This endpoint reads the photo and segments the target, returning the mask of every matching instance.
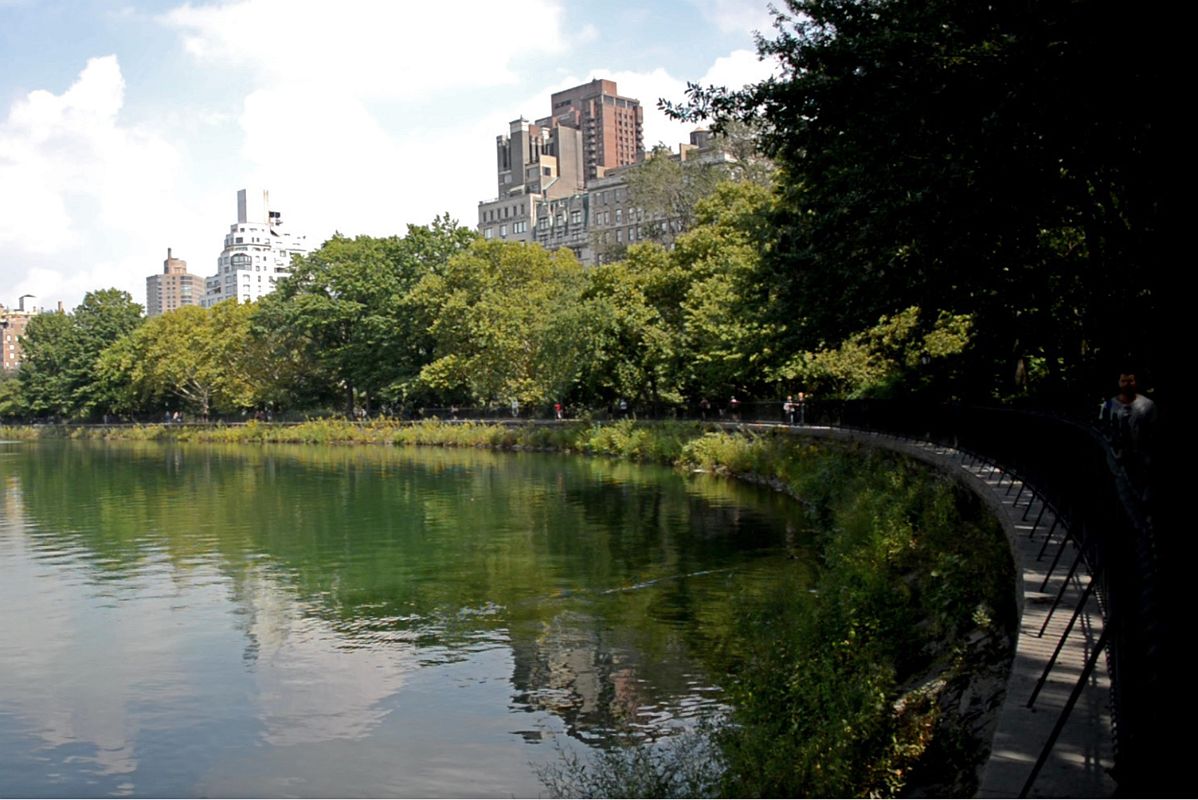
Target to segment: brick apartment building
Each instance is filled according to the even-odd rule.
[[[10,309],[0,304],[0,372],[15,372],[20,366],[22,359],[22,351],[20,340],[30,319],[36,314],[41,312],[38,308],[26,309],[25,302],[26,295],[19,300],[17,309]]]

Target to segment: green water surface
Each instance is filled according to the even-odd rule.
[[[730,629],[746,596],[792,589],[811,564],[793,500],[721,479],[595,458],[432,449],[186,446],[143,443],[34,442],[0,444],[0,796],[534,796],[544,793],[534,770],[566,750],[605,747],[619,734],[653,739],[720,706]]]

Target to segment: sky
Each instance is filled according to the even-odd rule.
[[[243,188],[265,188],[289,231],[306,234],[313,248],[334,234],[402,235],[408,224],[425,225],[442,212],[473,228],[478,204],[495,196],[494,142],[512,119],[548,116],[550,93],[600,77],[617,81],[619,93],[642,102],[646,146],[684,142],[694,125],[672,122],[656,108],[658,98],[682,100],[687,81],[733,87],[762,79],[772,68],[755,55],[753,33],[772,31],[767,0],[646,0],[478,2],[247,0],[189,3],[105,0],[0,0],[0,304],[13,309],[27,293],[26,306],[74,308],[88,291],[116,287],[144,306],[146,276],[161,271],[168,246],[194,275],[214,275],[224,236],[236,218],[236,192]]]

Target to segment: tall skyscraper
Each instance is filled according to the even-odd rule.
[[[167,258],[163,261],[163,273],[148,276],[146,280],[146,312],[148,317],[153,317],[183,306],[192,305],[200,305],[204,295],[204,278],[188,273],[186,261],[173,257],[171,248],[167,249]]]
[[[537,121],[536,125],[546,127],[566,126],[579,130],[582,135],[585,180],[601,177],[606,169],[638,163],[644,156],[643,127],[643,112],[639,100],[618,96],[616,82],[596,78],[590,82],[551,95],[551,115]]]
[[[250,191],[243,189],[237,192],[237,219],[224,239],[224,247],[219,257],[217,274],[205,279],[204,307],[210,307],[228,298],[236,298],[241,302],[252,302],[273,291],[276,281],[289,274],[292,255],[307,254],[306,236],[284,232],[282,214],[269,208],[269,193],[265,190]]]

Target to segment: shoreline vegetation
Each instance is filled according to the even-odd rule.
[[[322,420],[293,424],[2,427],[0,440],[56,438],[249,444],[282,443],[466,447],[601,455],[662,464],[766,484],[799,500],[807,526],[818,532],[822,566],[816,588],[767,599],[746,591],[735,636],[744,640],[709,656],[711,668],[726,676],[731,708],[726,718],[656,744],[612,748],[591,764],[565,757],[539,772],[548,789],[557,796],[973,796],[1009,671],[1016,620],[1011,559],[1002,530],[978,498],[955,482],[904,456],[855,444],[814,443],[780,432],[728,432],[698,423],[572,422],[544,425],[470,423]],[[699,770],[693,755],[707,753]]]

